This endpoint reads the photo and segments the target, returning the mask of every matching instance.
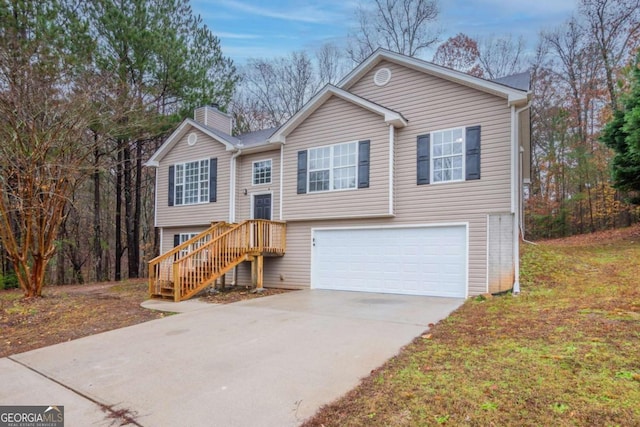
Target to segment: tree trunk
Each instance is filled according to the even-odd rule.
[[[56,285],[64,285],[66,280],[65,273],[65,260],[64,251],[62,247],[65,243],[64,242],[64,236],[63,238],[65,232],[63,228],[60,234],[62,240],[58,241],[61,242],[60,248],[59,246],[56,256],[57,256],[56,265]]]
[[[93,250],[95,274],[96,281],[100,282],[105,280],[101,226],[101,192],[100,171],[98,166],[100,157],[100,153],[97,147],[97,142],[98,134],[94,133],[94,143],[96,144],[96,148],[94,151],[94,169],[92,177],[94,189],[93,198]]]
[[[135,219],[133,209],[133,196],[132,192],[134,191],[132,179],[131,154],[130,147],[128,144],[123,147],[124,167],[124,187],[125,209],[125,219],[127,246],[128,276],[130,278],[137,278],[139,269],[136,263],[136,253],[137,243],[134,234],[134,227]]]
[[[122,173],[123,151],[123,142],[119,140],[118,143],[116,169],[116,197],[115,220],[115,266],[114,281],[121,281],[121,257],[123,252],[122,245],[122,220],[121,216],[122,210],[122,180],[123,171]]]
[[[136,277],[139,277],[140,269],[140,240],[141,232],[142,210],[143,209],[142,204],[142,154],[143,142],[139,140],[136,145],[135,194],[134,220],[133,235],[133,239],[135,243],[135,253]]]

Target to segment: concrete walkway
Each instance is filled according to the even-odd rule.
[[[41,405],[65,405],[66,426],[110,425],[116,411],[134,416],[137,426],[295,426],[314,414],[321,405],[331,402],[357,385],[360,379],[394,355],[407,343],[462,304],[463,299],[420,297],[333,291],[305,290],[226,305],[213,306],[0,359],[0,404]]]

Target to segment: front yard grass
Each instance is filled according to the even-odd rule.
[[[321,409],[305,426],[433,426],[444,425],[469,426],[640,426],[640,226],[628,229],[523,246],[521,295],[470,299],[460,309],[416,339],[395,357],[364,379],[361,385],[336,402]]]

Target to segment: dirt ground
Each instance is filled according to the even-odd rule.
[[[141,308],[140,303],[148,298],[147,280],[141,279],[128,281],[81,285],[49,286],[44,289],[42,298],[24,299],[22,291],[18,289],[0,290],[0,357],[3,357],[63,342],[168,316],[174,314]],[[228,288],[222,292],[201,298],[207,302],[224,304],[252,298],[258,298],[287,291],[276,289],[267,289],[261,294],[250,293],[248,289],[242,287]]]

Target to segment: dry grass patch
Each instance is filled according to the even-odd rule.
[[[345,397],[324,408],[304,426],[435,426],[439,425],[474,426],[508,425],[531,426],[621,426],[640,425],[640,292],[640,227],[524,247],[522,261],[522,293],[516,297],[510,296],[469,299],[459,310],[405,347],[399,355],[374,372]]]
[[[45,287],[43,298],[25,299],[20,289],[0,290],[0,357],[3,357],[94,334],[133,325],[173,314],[143,308],[139,305],[149,298],[147,279],[68,286],[55,286]],[[207,302],[224,304],[288,292],[282,289],[266,289],[261,293],[252,293],[247,287],[227,287],[221,292],[201,298]]]
[[[148,281],[140,279],[116,283],[113,282],[93,285],[57,286],[46,287],[42,298],[24,299],[22,291],[15,289],[0,291],[0,357],[6,356],[74,339],[163,317],[168,314],[141,308],[140,303],[148,298]]]

